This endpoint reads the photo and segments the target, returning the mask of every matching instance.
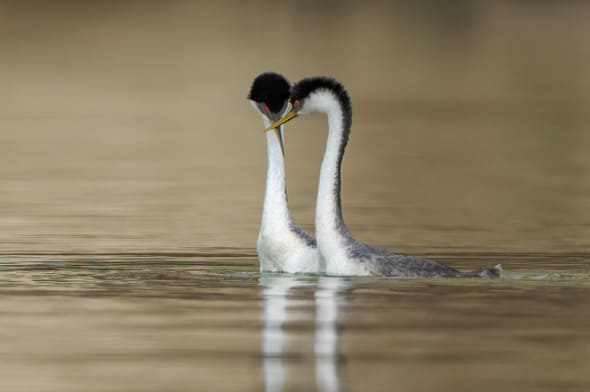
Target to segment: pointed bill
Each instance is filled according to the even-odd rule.
[[[285,156],[285,152],[284,147],[283,140],[280,127],[278,127],[274,129],[276,135],[279,141],[283,157]]]
[[[280,119],[272,124],[267,128],[266,127],[265,132],[268,131],[272,130],[297,117],[297,112],[294,110],[292,110]]]

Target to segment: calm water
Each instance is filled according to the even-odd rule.
[[[2,264],[0,317],[0,376],[6,390],[56,391],[99,390],[125,391],[130,390],[282,390],[451,390],[586,391],[590,385],[590,316],[590,279],[585,255],[470,255],[468,259],[483,263],[501,256],[509,271],[505,278],[497,281],[356,279],[275,275],[261,276],[256,271],[256,258],[249,255],[183,255],[159,254],[46,256],[6,256]],[[534,262],[536,271],[527,266]],[[437,255],[444,260],[450,255]]]
[[[590,54],[587,43],[590,7],[583,2],[559,3],[459,2],[451,6],[415,6],[401,2],[333,3],[327,8],[310,2],[209,4],[196,2],[58,2],[0,2],[0,81],[4,93],[0,95],[0,387],[8,391],[185,391],[204,390],[433,391],[590,391],[590,111]],[[244,99],[254,75],[272,68],[292,78],[328,73],[343,81],[353,97],[354,128],[344,162],[343,197],[346,223],[355,235],[369,243],[442,261],[462,269],[502,262],[506,274],[499,280],[410,280],[260,275],[255,251],[266,164],[261,120]],[[286,139],[290,206],[295,220],[312,232],[317,176],[325,135],[325,117],[310,117],[291,124]],[[282,20],[269,30],[273,17]]]

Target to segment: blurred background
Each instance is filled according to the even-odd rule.
[[[590,3],[579,1],[289,1],[0,1],[0,253],[218,251],[235,249],[254,254],[263,195],[266,155],[261,119],[245,99],[254,76],[266,70],[278,71],[294,81],[306,76],[329,75],[343,82],[353,98],[353,132],[344,162],[343,199],[345,220],[353,233],[367,242],[414,253],[455,251],[542,252],[586,252],[590,250],[590,138],[588,131],[590,92]],[[326,118],[318,116],[299,120],[288,127],[286,137],[289,197],[295,220],[312,232],[319,165],[324,148]]]
[[[590,248],[590,1],[376,1],[299,1],[0,0],[0,384],[7,391],[69,391],[310,390],[499,391],[589,391],[590,307],[588,264]],[[306,76],[331,75],[343,83],[353,99],[353,128],[343,167],[344,220],[358,239],[403,252],[425,255],[462,269],[502,262],[506,270],[502,280],[412,280],[259,275],[256,245],[265,184],[266,150],[263,123],[246,98],[254,77],[267,70],[281,72],[294,82]],[[312,233],[318,176],[328,121],[320,115],[298,119],[286,127],[286,148],[289,200],[294,219]]]

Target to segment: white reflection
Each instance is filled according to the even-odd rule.
[[[263,367],[266,392],[275,392],[283,390],[288,376],[287,371],[288,367],[283,362],[283,354],[286,344],[286,335],[283,330],[286,323],[294,320],[293,315],[289,316],[289,309],[293,307],[295,301],[288,297],[296,287],[308,286],[313,283],[294,276],[284,275],[265,275],[260,277],[260,283],[263,287],[264,321],[262,336]],[[321,391],[336,392],[340,390],[340,378],[338,366],[338,323],[340,316],[340,310],[344,301],[341,294],[349,285],[344,279],[335,277],[319,277],[315,294],[315,328],[314,345],[315,373],[317,389]]]
[[[338,371],[338,322],[340,315],[340,308],[343,304],[343,298],[339,295],[347,288],[347,282],[341,278],[333,277],[320,277],[318,283],[318,288],[315,293],[316,301],[316,324],[314,348],[316,361],[316,381],[319,390],[329,392],[336,392],[340,390],[340,379]]]
[[[265,385],[265,391],[270,392],[282,391],[285,383],[286,375],[286,371],[282,359],[283,347],[285,343],[283,328],[284,323],[288,321],[288,308],[291,302],[288,297],[289,292],[292,288],[309,285],[309,282],[301,281],[296,276],[280,275],[266,275],[260,277],[260,284],[265,287],[263,291],[264,313],[264,327],[262,335],[262,345],[264,364],[263,362]]]

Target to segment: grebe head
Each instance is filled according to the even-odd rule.
[[[351,116],[351,105],[349,95],[341,84],[332,78],[326,77],[314,77],[301,80],[292,87],[290,93],[290,101],[291,111],[284,116],[279,120],[270,125],[267,130],[273,129],[291,120],[300,115],[317,112],[329,114],[340,111],[349,121]]]
[[[251,87],[248,97],[253,107],[270,123],[277,121],[287,110],[289,102],[289,96],[290,84],[287,79],[278,73],[270,72],[265,72],[256,77]]]

